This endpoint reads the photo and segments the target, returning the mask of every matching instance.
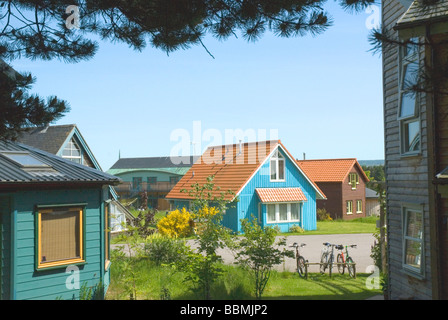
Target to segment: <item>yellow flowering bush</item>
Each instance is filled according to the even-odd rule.
[[[195,224],[195,232],[198,234],[202,234],[204,230],[206,222],[211,220],[219,213],[218,209],[214,207],[204,206],[203,208],[198,210],[196,214],[193,215],[194,220],[196,221]]]
[[[180,209],[182,210],[177,209],[168,213],[168,215],[160,220],[157,225],[158,230],[161,235],[167,236],[173,238],[184,237],[188,236],[191,232],[191,225],[192,217],[190,213],[184,208]]]

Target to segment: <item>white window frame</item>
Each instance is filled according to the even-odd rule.
[[[359,183],[359,175],[357,173],[353,172],[351,173],[349,173],[349,182],[348,184],[352,186],[352,190],[356,190]]]
[[[278,149],[274,152],[274,153],[269,161],[269,171],[270,181],[273,182],[285,182],[286,171],[286,160],[284,156],[280,153]],[[283,179],[279,179],[280,167],[279,162],[283,162]],[[275,177],[273,180],[272,175],[272,169],[273,161],[275,164]]]
[[[64,158],[80,164],[83,164],[83,153],[81,148],[74,138],[72,138],[67,144],[64,148],[62,152],[62,157]],[[74,156],[73,154],[73,150],[75,150],[75,149],[79,151],[79,156]],[[64,155],[64,151],[66,150],[68,150],[70,151],[70,155]]]
[[[425,271],[425,255],[424,218],[424,214],[423,209],[421,205],[411,204],[403,204],[402,207],[402,264],[403,270],[407,273],[420,279],[424,277]],[[421,215],[421,231],[418,238],[412,237],[407,234],[408,225],[409,221],[409,213],[412,212],[417,213]],[[418,256],[420,260],[420,267],[418,268],[409,264],[407,254],[407,241],[411,241],[420,244],[420,255]]]
[[[347,200],[346,203],[346,214],[349,215],[353,214],[353,200]],[[349,211],[349,203],[351,203],[351,211]]]
[[[359,213],[363,213],[363,204],[361,199],[357,199],[359,200],[356,200],[356,206],[357,204],[356,213],[361,214]]]
[[[405,71],[406,67],[416,62],[420,69],[420,49],[418,45],[413,52],[413,54],[407,55],[408,48],[411,44],[407,46],[403,46],[399,48],[399,97],[397,114],[397,118],[399,122],[400,152],[402,156],[413,156],[421,153],[421,139],[420,106],[419,102],[420,98],[419,94],[415,93],[415,106],[413,114],[401,116],[402,104],[403,96],[411,91],[405,88]],[[409,124],[416,122],[418,125],[418,150],[411,150],[407,144],[409,139],[406,128]],[[409,40],[413,42],[418,42],[419,38],[413,38]]]
[[[302,213],[303,207],[303,202],[280,202],[278,203],[266,203],[266,223],[269,224],[280,223],[301,222]],[[280,220],[280,205],[287,205],[287,219],[285,220]],[[275,208],[275,220],[269,220],[268,209],[269,205],[273,205]],[[298,206],[298,219],[292,219],[292,214],[291,210],[292,204],[297,204]]]

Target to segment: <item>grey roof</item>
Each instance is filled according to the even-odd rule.
[[[154,157],[132,158],[122,158],[117,161],[110,169],[138,169],[161,168],[170,168],[191,167],[194,163],[200,156],[178,156],[174,157]]]
[[[366,188],[366,198],[377,198],[379,197],[378,192],[369,188]]]
[[[25,132],[21,133],[17,140],[17,141],[22,143],[39,149],[51,153],[56,154],[60,149],[63,144],[66,140],[70,133],[74,130],[75,126],[73,123],[68,125],[58,125],[42,127],[34,128]]]
[[[16,142],[0,141],[0,186],[13,184],[46,183],[68,184],[84,183],[105,184],[112,185],[121,182],[119,178],[103,172],[62,158],[50,153]],[[4,155],[8,152],[15,152],[28,154],[41,163],[47,165],[47,167],[25,167],[9,159]]]
[[[444,0],[439,1],[434,4],[428,5],[422,5],[420,0],[415,0],[408,9],[403,16],[399,19],[395,28],[398,29],[415,26],[421,24],[431,22],[431,23],[444,21],[448,21],[448,1]]]

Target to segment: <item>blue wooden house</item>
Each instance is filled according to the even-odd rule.
[[[325,195],[311,179],[306,175],[279,139],[261,142],[246,143],[209,147],[176,185],[167,196],[170,200],[173,208],[188,207],[193,199],[183,189],[189,190],[195,182],[203,186],[208,176],[214,176],[213,183],[222,190],[215,193],[218,197],[220,192],[231,190],[234,195],[227,195],[225,200],[232,201],[237,197],[238,201],[227,208],[224,217],[223,224],[236,232],[241,232],[241,219],[250,218],[255,215],[262,226],[278,226],[282,232],[286,232],[294,225],[299,226],[306,230],[316,230],[316,199],[325,199]]]
[[[10,300],[27,300],[80,299],[80,290],[84,287],[91,288],[103,286],[105,293],[110,281],[109,236],[109,186],[120,183],[119,178],[20,143],[0,142],[0,298]]]

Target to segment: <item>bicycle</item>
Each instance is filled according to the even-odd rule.
[[[331,278],[333,265],[334,257],[334,248],[338,246],[339,245],[331,244],[327,242],[322,244],[324,245],[324,246],[321,253],[320,270],[321,273],[324,273],[327,267],[329,268],[329,274]]]
[[[356,268],[353,260],[350,256],[348,251],[348,247],[353,248],[357,248],[357,245],[355,245],[345,246],[345,250],[346,256],[344,256],[344,246],[341,245],[336,248],[342,252],[337,255],[338,270],[340,274],[344,274],[345,270],[345,266],[346,266],[350,276],[354,278],[356,277]]]
[[[296,252],[295,254],[296,258],[297,268],[296,270],[301,278],[305,278],[306,276],[306,264],[307,260],[300,254],[299,247],[301,248],[307,245],[303,243],[299,245],[295,242],[289,247],[294,247]]]

